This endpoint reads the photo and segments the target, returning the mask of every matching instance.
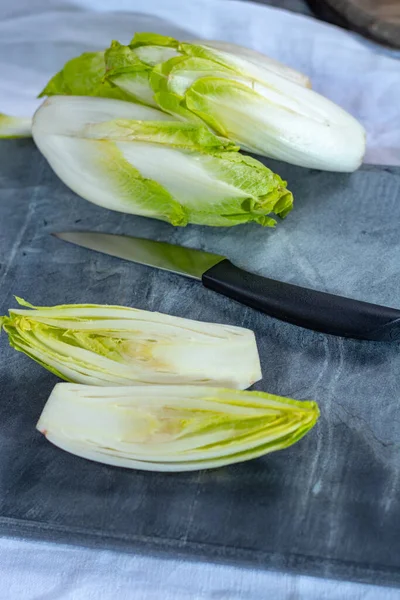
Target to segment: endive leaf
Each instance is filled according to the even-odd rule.
[[[131,48],[135,48],[145,46],[163,46],[178,49],[180,43],[174,38],[155,33],[143,32],[139,32],[135,34],[130,43]]]
[[[38,97],[58,95],[91,96],[97,96],[125,100],[130,99],[125,92],[118,87],[111,85],[110,82],[105,80],[106,67],[105,63],[104,52],[88,52],[70,60],[64,66],[47,84]]]
[[[104,56],[106,69],[105,78],[107,82],[111,83],[114,89],[120,89],[125,95],[125,99],[133,101],[138,101],[150,106],[157,106],[153,98],[154,93],[149,83],[149,78],[151,71],[151,67],[142,61],[129,46],[125,46],[114,40],[110,47],[106,51]],[[118,86],[113,84],[117,80]]]
[[[239,57],[253,64],[260,69],[267,69],[300,85],[311,88],[311,81],[306,75],[290,67],[255,50],[230,42],[211,40],[188,40],[189,44],[202,45],[218,51],[220,57],[224,56],[225,61],[232,65],[235,63],[231,56]],[[223,56],[220,52],[225,53]]]
[[[190,386],[159,386],[112,388],[101,388],[70,384],[58,384],[54,388],[36,427],[53,443],[63,449],[79,456],[103,463],[144,470],[167,471],[185,471],[217,467],[250,459],[290,446],[306,434],[318,419],[319,411],[316,403],[308,401],[301,402],[260,392],[240,392],[236,390]]]
[[[134,121],[126,119],[119,119],[112,121],[87,125],[84,130],[85,134],[91,138],[104,139],[104,138],[123,141],[149,142],[173,147],[204,152],[215,152],[229,150],[235,153],[235,157],[240,161],[246,162],[246,158],[237,153],[238,147],[228,140],[214,135],[206,127],[199,127],[190,123],[154,121]],[[263,165],[254,159],[247,163],[253,165],[263,173]]]
[[[356,153],[354,143],[354,127],[345,118],[341,124],[339,114],[334,127],[330,118],[314,109],[314,115],[310,116],[310,108],[298,102],[293,102],[288,98],[281,100],[274,91],[267,88],[247,85],[240,81],[233,81],[212,77],[205,77],[195,81],[185,95],[185,104],[188,109],[208,124],[221,135],[234,140],[245,150],[258,154],[266,154],[276,159],[301,166],[334,171],[353,170],[360,165],[364,149],[364,137],[358,138]],[[332,114],[337,111],[335,106]],[[356,129],[358,124],[354,121]]]

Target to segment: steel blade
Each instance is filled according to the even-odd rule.
[[[60,239],[82,247],[137,263],[165,270],[200,280],[204,272],[222,261],[225,257],[219,255],[162,242],[142,238],[94,232],[63,232],[52,234]]]

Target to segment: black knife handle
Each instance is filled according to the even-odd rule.
[[[388,307],[376,305],[352,299],[305,288],[295,285],[277,281],[250,273],[235,266],[229,260],[224,260],[205,272],[202,278],[203,283],[206,287],[263,312],[272,317],[303,327],[324,333],[350,338],[380,341],[396,341],[400,339],[400,310]]]

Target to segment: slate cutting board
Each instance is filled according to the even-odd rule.
[[[217,470],[185,474],[159,474],[133,471],[92,463],[57,449],[35,430],[36,421],[57,378],[26,357],[9,348],[5,335],[0,338],[0,529],[1,533],[143,552],[163,552],[320,575],[378,583],[400,584],[400,511],[399,394],[400,346],[345,340],[307,331],[272,319],[207,290],[194,281],[63,244],[49,235],[51,231],[88,228],[168,240],[228,255],[236,263],[261,274],[374,302],[400,306],[400,169],[369,166],[352,175],[324,173],[273,163],[273,167],[289,180],[296,197],[296,210],[273,231],[251,225],[228,229],[189,227],[180,230],[156,221],[110,212],[79,199],[56,178],[30,141],[0,142],[0,282],[2,315],[13,304],[13,293],[37,304],[84,302],[119,303],[187,317],[250,327],[256,331],[264,377],[258,388],[300,399],[311,398],[319,402],[322,418],[312,432],[292,448],[249,462]]]

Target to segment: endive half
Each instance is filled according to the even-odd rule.
[[[238,149],[232,142],[214,135],[205,125],[181,122],[172,116],[147,106],[111,99],[80,96],[52,96],[35,113],[32,130],[35,142],[58,176],[74,191],[91,202],[113,210],[156,218],[181,226],[191,223],[215,226],[231,226],[252,221],[272,227],[276,222],[271,213],[284,217],[292,208],[293,198],[281,178],[255,159],[239,154]]]
[[[56,385],[41,415],[37,427],[49,441],[62,449],[84,458],[112,465],[151,471],[185,471],[214,468],[251,459],[289,446],[296,442],[312,428],[320,415],[316,402],[292,400],[260,392],[240,392],[236,390],[190,386],[161,386],[110,388],[101,388],[63,383]]]
[[[29,309],[9,309],[9,315],[0,319],[0,324],[8,335],[10,344],[16,349],[23,352],[46,368],[62,378],[74,382],[98,385],[189,384],[224,386],[242,389],[248,387],[261,378],[261,369],[254,333],[247,329],[225,325],[207,323],[121,306],[78,304],[47,307],[35,307],[17,297],[18,302]]]
[[[334,103],[310,89],[302,82],[275,67],[268,61],[255,60],[241,52],[232,53],[206,42],[193,44],[150,33],[137,33],[127,47],[114,41],[105,54],[108,81],[114,84],[137,100],[159,104],[160,108],[182,119],[196,122],[200,119],[220,135],[232,140],[245,150],[302,166],[332,171],[351,172],[360,166],[365,150],[365,131],[358,121]]]

